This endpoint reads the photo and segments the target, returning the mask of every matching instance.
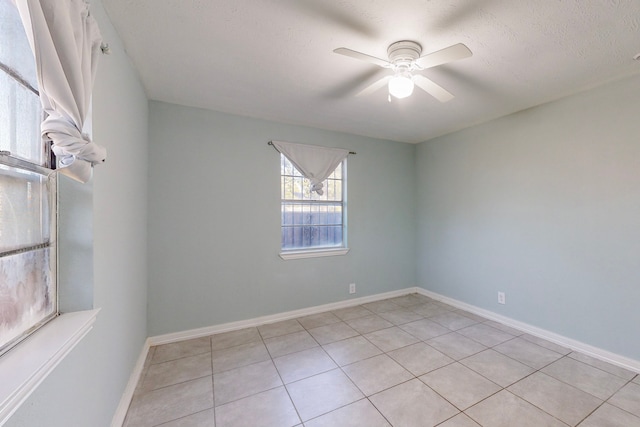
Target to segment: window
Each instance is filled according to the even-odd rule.
[[[346,204],[346,159],[341,162],[330,176],[325,180],[322,195],[311,191],[311,182],[301,174],[285,156],[281,154],[281,248],[283,252],[290,251],[300,251],[342,249],[346,247]]]
[[[0,0],[0,115],[0,354],[4,353],[57,314],[56,249],[56,179],[51,168],[53,161],[51,151],[39,135],[43,114],[38,92],[34,59],[18,12],[11,0]]]

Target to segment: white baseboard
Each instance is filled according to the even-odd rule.
[[[150,341],[147,337],[144,344],[141,352],[138,358],[122,396],[111,423],[111,427],[121,427],[125,421],[126,415],[134,394],[137,385],[141,377],[146,359],[151,346]]]
[[[152,346],[171,343],[210,335],[225,332],[277,322],[319,313],[363,304],[404,295],[417,292],[418,288],[412,287],[400,290],[362,297],[291,311],[244,320],[211,326],[179,332],[155,336],[149,338],[150,344]]]
[[[582,342],[518,321],[491,311],[480,308],[421,288],[416,288],[416,292],[455,307],[497,322],[537,337],[542,338],[559,345],[626,369],[640,374],[640,361],[633,359],[602,349],[598,348]]]

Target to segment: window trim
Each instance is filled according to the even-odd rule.
[[[334,249],[332,248],[310,249],[298,250],[280,251],[279,256],[284,260],[290,260],[310,258],[324,257],[333,256],[340,256],[345,255],[351,250],[346,247],[339,247]]]
[[[0,361],[0,377],[4,380],[0,381],[0,425],[4,424],[55,368],[87,334],[92,328],[100,309],[94,309],[85,311],[65,313],[50,321],[16,346],[3,355]]]

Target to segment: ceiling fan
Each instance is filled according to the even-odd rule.
[[[358,96],[370,94],[388,84],[389,90],[389,102],[393,96],[399,99],[409,96],[413,91],[414,85],[428,93],[441,102],[447,102],[454,97],[451,93],[424,76],[415,72],[472,56],[472,52],[464,44],[459,43],[431,53],[421,56],[422,48],[420,44],[413,41],[404,40],[393,43],[389,46],[387,51],[389,60],[385,60],[343,47],[335,49],[333,52],[377,65],[381,67],[391,69],[394,74],[386,76],[372,84],[356,95]]]

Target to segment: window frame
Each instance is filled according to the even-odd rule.
[[[0,357],[8,353],[26,339],[59,315],[58,256],[58,242],[57,238],[58,228],[58,198],[57,191],[58,183],[54,168],[56,163],[54,154],[50,146],[41,137],[34,140],[26,140],[22,138],[13,141],[10,135],[7,150],[0,149],[0,165],[3,170],[0,174],[11,177],[12,172],[26,175],[16,178],[21,182],[30,182],[29,176],[39,175],[40,185],[43,190],[44,200],[47,206],[47,215],[40,218],[40,224],[48,229],[48,235],[46,239],[36,244],[31,244],[0,252],[1,257],[19,256],[47,249],[49,254],[45,258],[50,272],[49,281],[47,287],[47,295],[51,295],[51,304],[41,318],[36,318],[24,329],[15,329],[19,334],[0,345]],[[29,101],[37,103],[40,117],[37,123],[33,121],[35,116],[26,121],[16,119],[14,123],[15,135],[40,135],[40,124],[45,114],[42,110],[39,91],[34,85],[21,75],[19,60],[15,62],[0,62],[0,72],[8,79],[27,92],[32,94],[35,98]],[[15,98],[10,98],[8,106],[9,117],[13,117],[10,110],[18,108]],[[31,158],[22,157],[21,153],[26,146],[31,153],[40,153]],[[33,57],[31,51],[25,52],[19,50],[13,58],[18,58],[22,53]],[[11,36],[9,42],[15,46],[24,46]],[[34,60],[31,67],[35,71],[36,65]],[[17,153],[10,152],[15,148]],[[19,35],[13,34],[19,39]],[[13,67],[18,66],[19,70]]]
[[[287,157],[280,153],[280,249],[279,256],[284,260],[288,260],[310,258],[345,255],[349,252],[347,234],[347,220],[348,216],[347,193],[347,161],[346,157],[336,168],[342,168],[340,181],[342,186],[341,191],[342,197],[342,201],[331,201],[293,198],[295,199],[287,199],[283,198],[284,190],[284,185],[283,178],[290,175],[284,175],[282,168],[283,161],[289,162],[294,169],[295,169]],[[284,205],[291,203],[314,206],[332,204],[340,204],[342,213],[342,222],[341,226],[342,236],[342,241],[340,245],[330,246],[311,246],[288,249],[283,248],[282,241],[282,234],[284,225],[282,214]],[[327,183],[328,179],[322,182]]]
[[[0,356],[0,426],[4,424],[18,409],[45,379],[66,357],[92,329],[100,310],[93,307],[79,311],[61,312],[60,298],[66,288],[59,278],[59,228],[61,224],[58,220],[60,191],[62,187],[55,170],[56,161],[48,144],[43,143],[41,148],[45,149],[43,164],[25,161],[19,156],[10,156],[6,153],[0,153],[1,161],[11,167],[15,167],[48,176],[50,181],[55,183],[55,205],[49,204],[50,212],[55,215],[56,224],[50,228],[50,241],[56,245],[55,264],[56,294],[56,314],[48,321],[18,342]],[[2,70],[15,79],[11,68]],[[17,5],[20,10],[27,5],[21,0]],[[44,166],[47,159],[50,163],[51,169]],[[40,141],[40,127],[36,133]]]

